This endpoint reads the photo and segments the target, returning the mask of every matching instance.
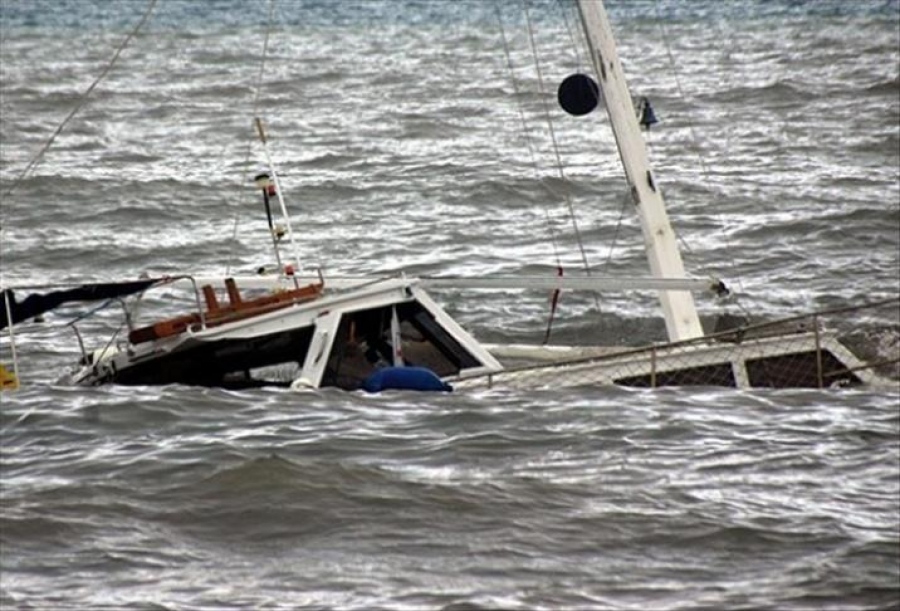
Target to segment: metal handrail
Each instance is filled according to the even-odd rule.
[[[727,338],[735,338],[738,344],[752,332],[782,326],[788,323],[809,320],[817,321],[822,316],[880,308],[895,302],[900,307],[900,296],[860,306],[850,306],[819,311],[787,318],[742,326],[724,331],[682,341],[647,345],[599,355],[584,356],[567,359],[555,364],[576,365],[608,361],[651,351],[655,357],[658,351],[675,349],[700,345]],[[548,365],[545,364],[529,364],[504,369],[502,372],[493,372],[466,376],[466,380],[485,377],[492,379],[496,375],[505,375],[543,369]],[[807,330],[794,332],[793,334],[801,334]]]

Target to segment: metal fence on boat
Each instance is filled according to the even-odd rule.
[[[501,372],[464,378],[454,381],[456,388],[532,388],[611,384],[635,387],[688,386],[764,387],[779,388],[796,387],[821,388],[886,384],[896,385],[900,380],[900,299],[895,298],[859,307],[837,309],[765,323],[741,324],[695,340],[634,348],[608,349],[598,354],[509,367]]]

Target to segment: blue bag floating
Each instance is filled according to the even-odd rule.
[[[432,370],[422,367],[387,367],[377,371],[369,376],[362,385],[363,389],[368,392],[377,392],[394,389],[400,390],[435,391],[451,391],[453,387],[442,381]]]

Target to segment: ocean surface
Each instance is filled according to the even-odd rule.
[[[23,389],[0,396],[0,609],[397,609],[451,611],[498,609],[900,610],[900,390],[896,384],[853,390],[770,390],[577,388],[449,394],[240,391],[179,387],[73,388],[58,382],[81,354],[68,322],[91,309],[78,305],[15,328]],[[9,286],[133,279],[142,274],[248,274],[273,262],[265,215],[250,178],[267,167],[252,122],[262,117],[292,219],[302,270],[332,274],[522,275],[584,272],[576,233],[594,275],[646,276],[647,262],[605,113],[570,118],[555,106],[556,86],[569,74],[589,69],[574,6],[570,1],[301,0],[204,2],[160,0],[105,74],[114,56],[151,4],[136,0],[0,0],[0,285]],[[608,6],[633,94],[650,98],[659,121],[645,136],[691,274],[722,277],[736,295],[726,302],[697,298],[704,322],[736,310],[763,319],[877,301],[900,294],[900,1],[619,1]],[[643,342],[662,340],[663,327],[653,293],[562,294],[552,341]],[[479,339],[494,342],[540,343],[547,325],[549,296],[540,292],[442,292],[434,297]],[[840,330],[864,330],[892,356],[900,339],[896,310],[831,320]],[[119,319],[110,307],[79,326],[89,347],[102,343]],[[10,342],[3,331],[0,362],[10,364]]]

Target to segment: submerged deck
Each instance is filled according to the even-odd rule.
[[[742,388],[823,388],[868,385],[895,385],[900,383],[900,300],[892,299],[865,306],[836,310],[755,325],[748,325],[693,340],[633,348],[601,347],[508,346],[495,348],[495,354],[501,358],[533,361],[529,364],[508,367],[501,372],[450,380],[459,389],[508,387],[518,389],[588,385],[616,385],[636,387],[689,386],[712,386]],[[826,320],[841,315],[876,319],[883,322],[840,338],[837,332],[824,330]],[[884,333],[880,342],[875,335],[879,329]]]

